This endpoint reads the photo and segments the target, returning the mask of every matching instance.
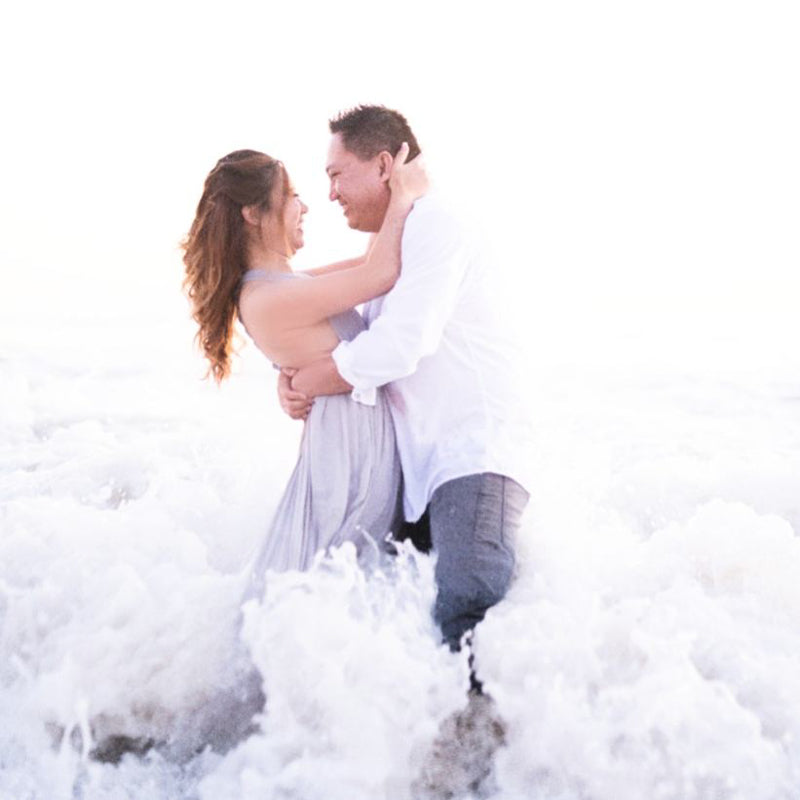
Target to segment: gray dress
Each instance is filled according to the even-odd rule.
[[[379,389],[375,406],[367,406],[352,400],[349,394],[317,397],[305,422],[298,460],[263,543],[253,562],[247,597],[263,594],[265,571],[272,570],[308,569],[317,553],[347,542],[353,542],[362,558],[370,559],[384,549],[386,536],[401,519],[401,470],[390,411],[384,393]],[[328,319],[341,340],[351,340],[367,327],[358,311],[350,310]],[[300,275],[249,270],[242,282],[266,280],[311,279]]]

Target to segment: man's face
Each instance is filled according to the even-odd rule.
[[[389,201],[388,177],[381,165],[379,156],[364,162],[345,148],[340,133],[332,136],[328,153],[326,171],[330,180],[329,200],[340,202],[349,226],[354,229],[367,232],[377,232],[381,227]]]

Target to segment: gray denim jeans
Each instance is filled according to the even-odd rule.
[[[424,516],[418,523],[406,526],[405,538],[411,538],[420,549],[427,549],[430,544],[437,555],[436,578],[438,591],[434,609],[434,617],[442,632],[443,638],[453,650],[459,649],[462,636],[482,620],[487,610],[505,596],[511,580],[514,564],[514,540],[523,511],[529,499],[529,493],[509,477],[491,473],[481,473],[450,480],[435,490]]]

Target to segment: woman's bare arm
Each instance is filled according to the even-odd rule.
[[[349,259],[347,259],[307,270],[302,270],[303,274],[316,276],[339,270],[362,265],[366,260],[377,236],[377,233],[371,233],[369,237],[367,249],[363,255]]]
[[[427,178],[423,168],[415,162],[404,163],[408,148],[405,144],[393,162],[390,184],[392,193],[384,221],[366,257],[355,266],[343,267],[316,275],[313,280],[289,281],[261,286],[250,292],[248,302],[254,315],[269,317],[271,327],[299,327],[313,324],[385,293],[392,287],[399,276],[402,232],[405,221],[414,201],[427,190]]]
[[[288,281],[260,286],[249,293],[248,304],[255,314],[271,318],[271,326],[296,328],[311,325],[387,292],[394,284],[399,275],[400,263],[400,244],[404,222],[411,205],[397,203],[389,208],[375,247],[370,257],[361,265],[326,273],[307,280]]]
[[[366,254],[358,257],[344,260],[306,270],[301,270],[302,274],[313,276],[318,276],[341,270],[363,265],[366,259]]]

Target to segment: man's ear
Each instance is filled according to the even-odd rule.
[[[385,182],[388,182],[390,176],[394,158],[388,151],[382,151],[378,156],[379,175],[381,180]]]
[[[255,226],[259,225],[261,213],[257,206],[253,205],[247,205],[242,207],[241,211],[243,217],[247,223]]]

